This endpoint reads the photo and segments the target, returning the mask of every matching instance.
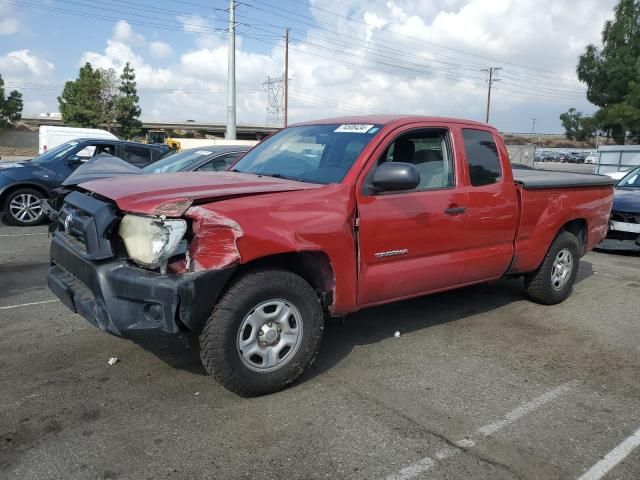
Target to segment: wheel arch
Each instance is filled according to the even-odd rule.
[[[581,256],[585,254],[588,243],[588,223],[586,219],[582,218],[577,218],[566,222],[558,231],[554,239],[563,232],[566,231],[573,234],[578,240],[580,246],[580,250]]]
[[[20,189],[24,188],[28,188],[36,190],[42,193],[47,199],[50,195],[50,190],[46,187],[41,184],[33,182],[22,182],[18,183],[14,183],[6,186],[0,191],[0,209],[5,212],[6,206],[6,202],[9,195],[13,192]]]
[[[290,271],[298,275],[311,285],[318,295],[324,307],[329,308],[333,304],[335,284],[335,273],[333,267],[327,254],[321,251],[297,251],[271,255],[257,258],[244,264],[239,265],[234,275],[235,279],[250,271],[269,268],[278,268]]]

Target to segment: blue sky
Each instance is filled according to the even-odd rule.
[[[594,109],[584,98],[584,88],[574,76],[576,59],[588,43],[599,43],[602,24],[610,16],[616,0],[415,0],[299,0],[245,0],[237,6],[238,121],[248,123],[265,123],[267,100],[262,84],[266,77],[282,75],[284,27],[291,27],[291,114],[292,121],[337,115],[369,113],[412,113],[484,119],[486,88],[481,68],[492,65],[503,67],[493,100],[491,123],[506,131],[530,131],[532,117],[537,118],[537,131],[560,132],[559,114],[573,106],[590,114]],[[0,72],[9,86],[23,91],[26,115],[57,110],[56,98],[66,80],[74,78],[80,65],[87,60],[99,67],[120,70],[127,60],[136,68],[144,119],[224,121],[225,113],[227,1],[217,0],[0,0]]]

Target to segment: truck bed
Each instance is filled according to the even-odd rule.
[[[514,182],[521,185],[526,189],[542,189],[563,188],[604,186],[614,185],[615,181],[609,177],[601,175],[572,173],[541,170],[519,169],[513,169]]]

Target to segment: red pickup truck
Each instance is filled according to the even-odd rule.
[[[264,140],[225,172],[194,172],[106,179],[86,183],[66,197],[51,244],[50,288],[67,306],[98,327],[121,337],[140,330],[185,331],[199,333],[202,364],[227,389],[245,396],[273,392],[293,382],[313,361],[320,346],[325,316],[341,316],[363,308],[511,276],[523,276],[527,297],[544,305],[562,302],[571,292],[581,257],[605,237],[613,198],[612,180],[607,177],[511,169],[507,151],[498,131],[486,124],[456,119],[408,116],[374,116],[331,119],[293,125]]]

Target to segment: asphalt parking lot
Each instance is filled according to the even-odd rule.
[[[372,309],[329,323],[317,364],[291,389],[265,397],[245,400],[227,392],[203,373],[194,343],[188,339],[160,337],[127,341],[99,332],[55,301],[46,287],[48,244],[46,227],[18,228],[0,225],[0,479],[159,479],[164,478],[277,479],[409,479],[413,478],[560,479],[640,479],[640,257],[592,253],[583,259],[574,295],[560,306],[544,307],[523,300],[521,280],[508,280]],[[118,357],[121,361],[110,367],[108,358]]]

